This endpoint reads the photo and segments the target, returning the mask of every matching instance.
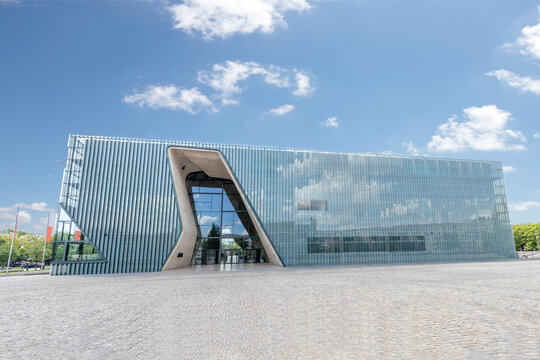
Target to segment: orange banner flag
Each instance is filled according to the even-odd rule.
[[[48,226],[47,231],[46,238],[46,242],[50,242],[51,241],[51,237],[53,228],[52,226]]]

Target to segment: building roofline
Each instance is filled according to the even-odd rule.
[[[148,139],[121,137],[100,136],[73,134],[69,134],[69,137],[73,137],[79,139],[86,139],[125,142],[133,142],[151,144],[159,144],[171,146],[182,146],[194,148],[217,149],[220,147],[244,149],[250,149],[272,151],[301,152],[306,153],[365,156],[376,157],[399,158],[415,159],[438,160],[446,160],[497,164],[502,166],[502,161],[452,158],[432,156],[420,156],[382,153],[364,153],[342,152],[329,151],[310,149],[305,149],[281,147],[267,146],[262,145],[230,144],[183,140],[170,140]]]

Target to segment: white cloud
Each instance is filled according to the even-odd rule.
[[[21,203],[21,208],[36,211],[49,211],[45,202],[34,202],[36,203],[29,204]],[[15,206],[16,205],[12,206],[15,207]]]
[[[437,134],[433,136],[428,145],[428,150],[436,152],[444,152],[446,151],[457,152],[469,149],[486,151],[501,150],[522,150],[526,148],[523,144],[526,140],[524,136],[521,132],[506,128],[508,124],[512,119],[511,113],[497,108],[494,104],[480,107],[470,107],[463,110],[463,115],[464,121],[459,122],[454,114],[448,121],[438,127]]]
[[[165,108],[172,110],[184,110],[194,115],[203,108],[212,108],[212,102],[195,87],[188,89],[179,89],[178,87],[171,85],[162,86],[150,85],[147,90],[142,92],[134,91],[134,94],[125,96],[122,101],[128,104],[132,104],[141,107],[149,107],[154,109]]]
[[[30,214],[26,211],[24,210],[20,210],[18,216],[18,221],[21,225],[22,224],[31,222],[32,218]],[[12,219],[15,220],[15,218]]]
[[[532,201],[523,201],[519,203],[509,203],[508,206],[509,210],[516,211],[524,211],[528,210],[532,208],[540,207],[540,202]]]
[[[11,220],[10,226],[14,226],[16,218],[16,209],[14,210],[11,208],[0,208],[0,219],[4,219]],[[24,210],[20,210],[18,216],[18,223],[20,224],[27,223],[31,222],[32,218],[32,217],[28,212]]]
[[[198,220],[199,224],[202,225],[213,223],[215,223],[218,219],[218,217],[206,216],[207,215],[200,217],[199,215]]]
[[[253,76],[258,76],[267,84],[281,88],[288,88],[294,95],[305,97],[315,90],[310,84],[310,76],[305,73],[293,68],[283,68],[273,65],[264,66],[254,62],[228,61],[221,63],[214,64],[211,70],[197,72],[197,81],[209,87],[214,91],[211,95],[211,99],[218,99],[222,105],[236,105],[240,102],[234,97],[244,91],[240,84]],[[124,103],[144,107],[149,107],[154,109],[165,108],[172,110],[185,110],[193,115],[205,108],[212,112],[218,111],[211,100],[196,87],[185,89],[172,85],[149,85],[145,91],[134,90],[133,94],[124,96],[122,100]],[[290,82],[291,76],[297,80]]]
[[[521,31],[521,35],[514,44],[505,44],[506,47],[512,47],[516,46],[520,48],[521,54],[531,56],[537,59],[540,59],[540,22],[533,26],[528,26],[524,27]],[[538,11],[540,14],[540,6],[538,6]]]
[[[214,64],[211,71],[198,71],[198,82],[209,86],[216,91],[218,99],[220,98],[222,105],[234,105],[238,104],[238,100],[234,99],[233,96],[241,93],[243,89],[239,85],[239,83],[246,80],[252,76],[257,75],[261,77],[265,83],[281,88],[289,88],[292,86],[289,79],[289,75],[295,75],[298,80],[298,75],[301,75],[301,82],[303,87],[307,85],[310,90],[302,88],[302,92],[306,95],[313,90],[309,86],[309,76],[295,69],[285,69],[274,65],[264,66],[254,62],[242,62],[229,60],[222,63]],[[296,94],[298,89],[292,93]]]
[[[393,203],[391,208],[387,207],[383,210],[380,211],[380,218],[382,219],[387,218],[391,216],[404,216],[409,213],[417,211],[419,208],[420,201],[417,199],[412,200],[406,200],[406,204],[398,203]]]
[[[287,11],[294,11],[301,12],[310,9],[310,4],[305,0],[184,0],[182,4],[176,4],[168,7],[174,22],[173,27],[189,34],[200,34],[207,40],[218,38],[225,38],[237,33],[248,34],[259,31],[263,33],[272,33],[277,26],[287,27],[283,14]]]
[[[211,71],[200,71],[198,74],[198,81],[211,87],[218,93],[223,105],[235,105],[239,102],[231,97],[243,91],[239,86],[238,83],[247,79],[253,75],[261,75],[266,83],[280,87],[288,87],[289,83],[288,76],[283,75],[284,70],[275,66],[264,67],[255,62],[241,62],[229,60],[222,64],[214,64]]]
[[[48,218],[46,217],[44,218],[40,218],[38,223],[36,224],[34,224],[34,229],[41,231],[45,231],[48,223]]]
[[[407,148],[407,152],[412,155],[414,156],[418,156],[421,155],[421,151],[415,147],[414,143],[412,141],[410,142],[403,142],[402,145],[403,146]]]
[[[516,74],[510,71],[503,69],[488,72],[486,75],[495,77],[499,80],[505,82],[512,87],[516,88],[522,92],[530,92],[536,94],[540,94],[540,80],[527,77],[523,77]]]
[[[339,126],[338,118],[336,117],[331,117],[329,118],[328,118],[323,122],[320,123],[320,125],[325,127],[332,128],[338,128]]]
[[[25,209],[33,211],[40,211],[45,212],[50,210],[45,202],[34,202],[36,203],[26,204],[27,203],[13,204],[12,206],[6,207],[0,207],[0,213],[13,212],[13,219],[14,217],[16,212],[19,205],[20,205],[20,209]]]
[[[533,134],[533,138],[540,139],[540,132],[535,132],[537,133]]]
[[[20,203],[20,207],[18,218],[18,223],[21,224],[29,223],[33,220],[31,214],[26,211],[27,210],[39,212],[45,212],[50,211],[45,202],[36,202],[30,204]],[[7,207],[0,207],[0,219],[6,219],[11,221],[9,225],[10,227],[14,227],[17,214],[17,209],[19,204],[15,204]]]
[[[502,168],[503,172],[507,173],[508,172],[512,172],[516,171],[515,167],[513,166],[503,166]]]
[[[305,97],[312,93],[315,89],[310,83],[310,78],[306,73],[302,72],[297,72],[296,75],[296,85],[297,87],[293,94],[299,97]]]
[[[17,5],[21,3],[21,0],[0,0],[0,5],[4,5],[6,6],[13,5]]]
[[[12,207],[0,207],[0,218],[7,219],[11,219],[11,215],[7,215],[13,212],[14,210]],[[13,219],[15,219],[15,214],[13,214]],[[16,212],[16,207],[15,209]]]
[[[295,109],[295,106],[291,104],[288,104],[269,110],[270,111],[268,112],[278,116],[281,116],[290,112]]]

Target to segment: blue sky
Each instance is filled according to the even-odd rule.
[[[308,1],[304,0],[150,1],[32,1],[0,0],[0,157],[2,172],[0,179],[0,229],[12,224],[17,203],[22,203],[20,230],[44,231],[48,208],[57,209],[64,160],[68,133],[79,134],[266,145],[334,151],[409,154],[502,161],[512,223],[540,222],[540,10],[538,1]]]

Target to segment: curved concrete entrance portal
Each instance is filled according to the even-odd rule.
[[[234,175],[220,151],[214,150],[207,150],[178,147],[169,147],[168,152],[182,225],[182,231],[178,241],[162,269],[164,271],[189,266],[194,252],[198,234],[196,222],[191,204],[186,182],[188,175],[198,172],[204,172],[208,177],[226,179],[232,181],[245,206],[270,263],[279,266],[284,266],[249,204]]]

